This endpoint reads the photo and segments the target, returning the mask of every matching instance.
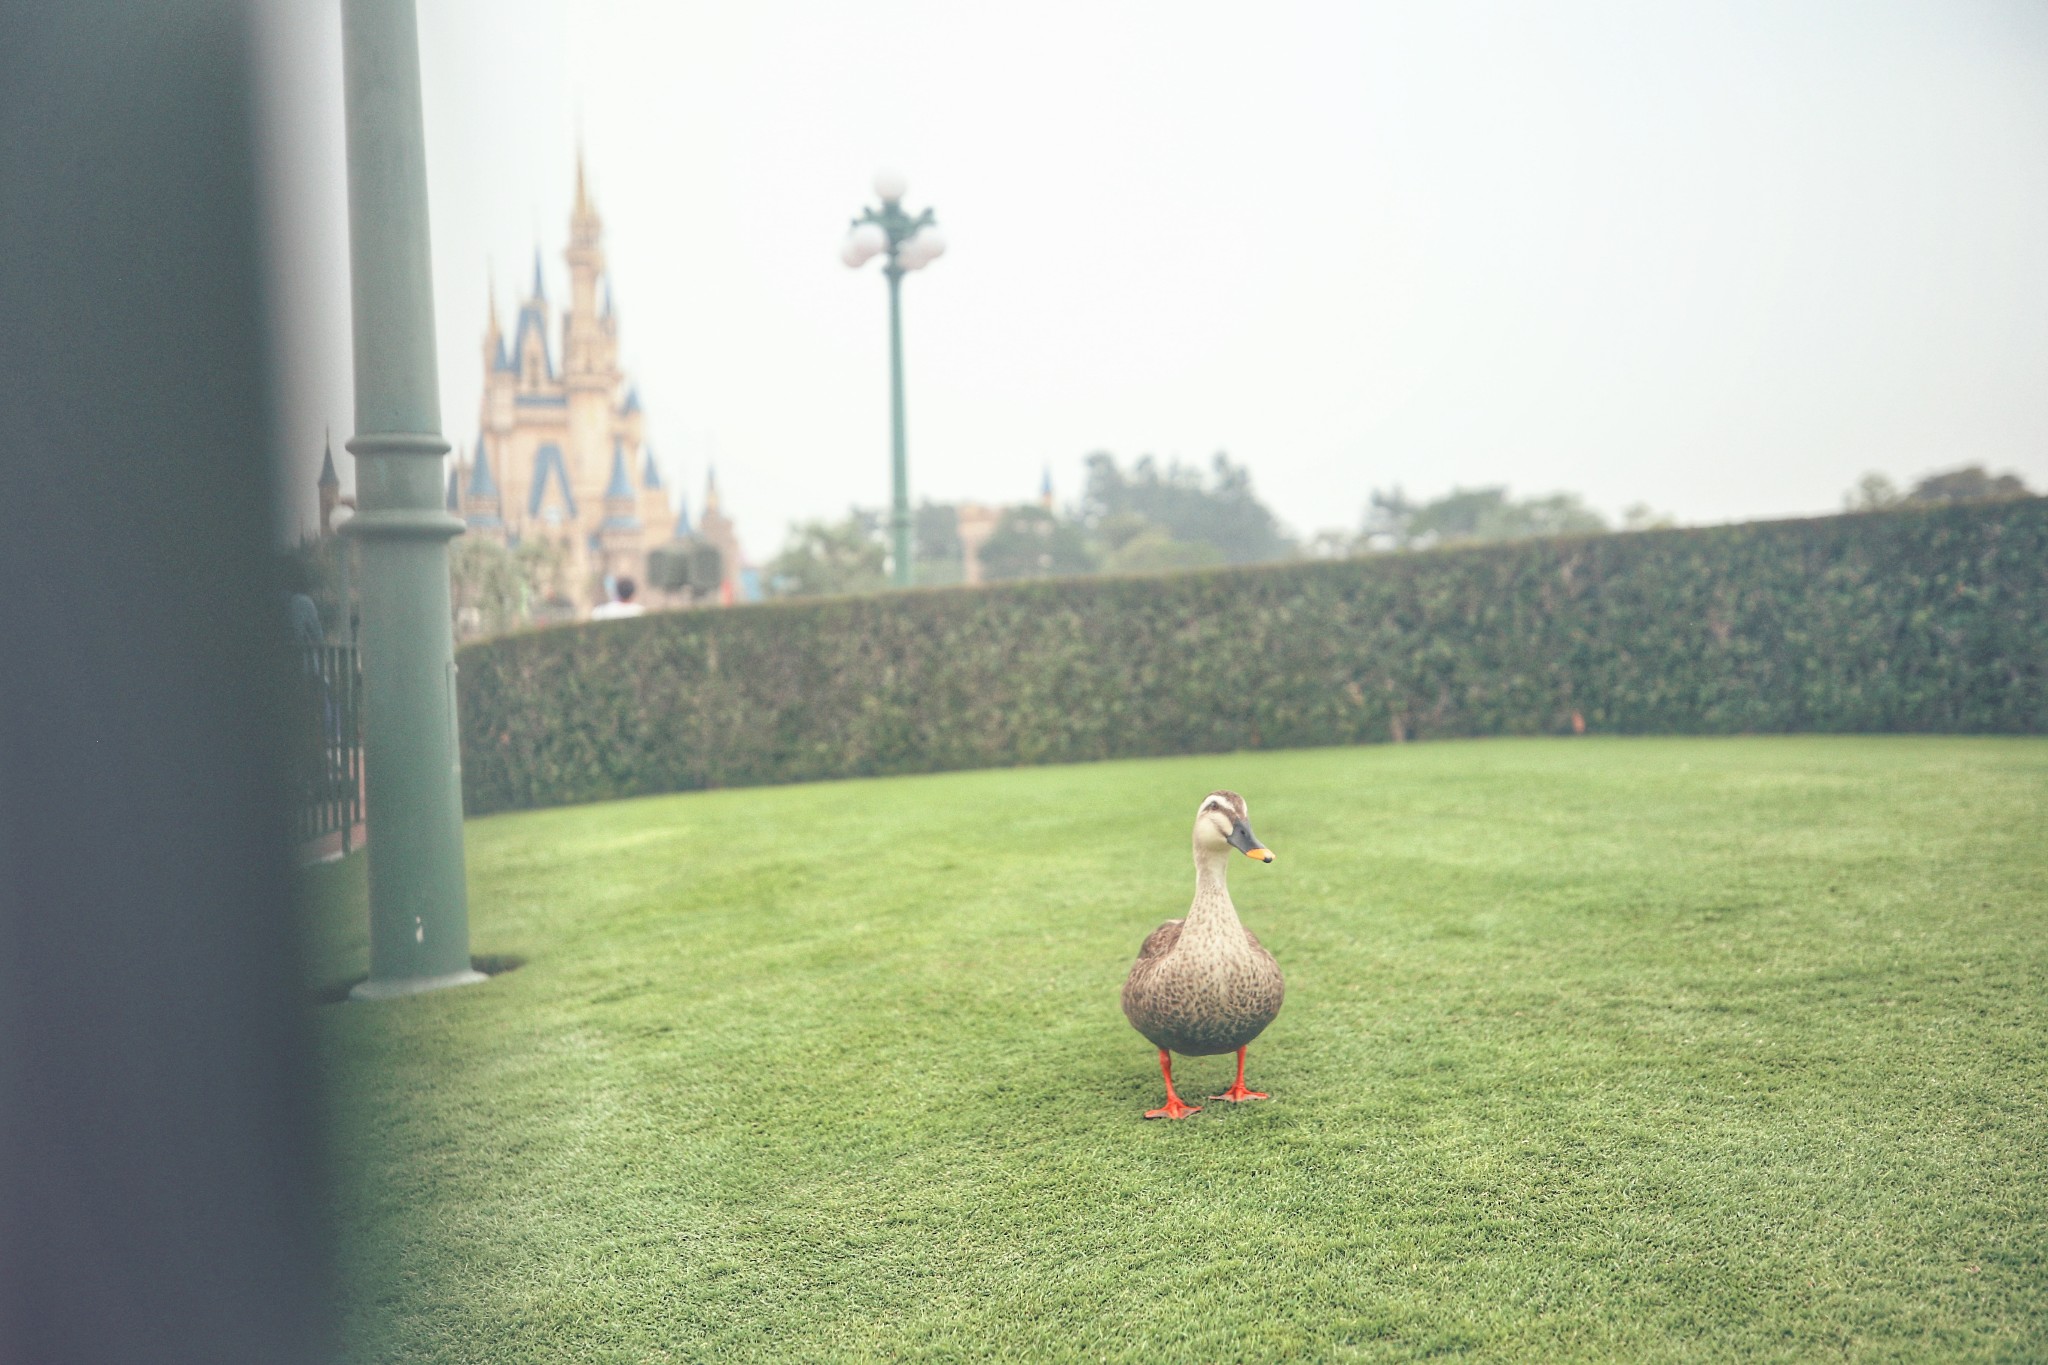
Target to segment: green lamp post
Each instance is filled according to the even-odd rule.
[[[887,256],[883,272],[889,284],[893,483],[892,538],[895,584],[903,588],[912,583],[912,539],[907,474],[901,335],[900,288],[904,274],[924,267],[944,253],[947,244],[936,229],[933,211],[928,207],[914,217],[900,205],[908,186],[902,174],[887,170],[877,173],[872,186],[882,203],[880,208],[868,207],[851,223],[851,231],[841,250],[841,260],[856,269],[875,256]]]
[[[450,448],[440,429],[415,0],[342,0],[356,435],[345,444],[357,458],[357,510],[345,531],[361,542],[361,649],[364,679],[364,758],[369,822],[370,977],[351,992],[357,999],[377,999],[481,981],[469,953],[447,541],[464,528],[445,508],[442,458]]]

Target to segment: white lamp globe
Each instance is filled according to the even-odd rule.
[[[850,268],[857,268],[864,264],[871,254],[863,252],[855,241],[850,236],[841,246],[839,253],[842,263]]]
[[[881,225],[870,222],[860,224],[850,233],[849,245],[859,252],[862,262],[884,251],[887,246],[887,234]]]
[[[891,169],[884,169],[877,172],[872,183],[874,191],[884,202],[899,202],[907,191],[907,180],[901,172]]]
[[[896,258],[897,265],[906,271],[920,269],[927,265],[932,258],[921,236],[912,238],[899,247]]]
[[[914,240],[922,244],[927,261],[934,260],[943,255],[947,245],[944,238],[937,229],[928,227],[919,232]]]

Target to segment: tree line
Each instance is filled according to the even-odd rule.
[[[1612,522],[1571,491],[1516,497],[1504,485],[1458,488],[1432,499],[1413,500],[1399,487],[1373,490],[1356,528],[1297,538],[1255,494],[1248,469],[1220,452],[1204,467],[1142,456],[1126,465],[1107,451],[1088,456],[1083,495],[1068,508],[1029,504],[1007,508],[979,554],[984,580],[996,581],[1253,564],[1521,540],[1545,536],[1643,530],[1675,525],[1674,519],[1639,502]],[[887,518],[880,510],[855,508],[838,520],[797,523],[763,577],[769,592],[786,597],[883,591],[890,581]],[[1849,512],[1905,505],[2029,496],[2023,481],[1973,465],[1925,477],[1903,492],[1882,474],[1867,475],[1845,499]],[[964,553],[954,504],[927,502],[914,509],[915,580],[924,586],[957,583],[964,577]]]
[[[1398,487],[1373,490],[1356,528],[1297,538],[1256,495],[1247,468],[1220,452],[1204,467],[1142,456],[1126,464],[1105,451],[1088,456],[1083,493],[1067,508],[1030,504],[1007,508],[980,553],[984,580],[1001,581],[1267,563],[1667,526],[1674,521],[1639,504],[1613,523],[1569,491],[1515,498],[1505,486],[1458,488],[1432,499],[1413,500]],[[541,539],[510,547],[477,537],[459,537],[451,547],[451,605],[458,639],[494,635],[516,627],[574,619],[561,549]],[[769,593],[792,597],[883,592],[890,583],[887,515],[875,509],[852,509],[841,519],[797,524],[762,576]],[[1971,465],[1925,476],[1903,490],[1882,473],[1867,474],[1845,495],[1844,508],[1853,514],[1899,506],[2005,499],[2032,495],[2020,477]],[[331,638],[346,638],[341,538],[309,539],[288,554],[287,577],[313,598]],[[915,581],[933,586],[962,582],[965,566],[956,505],[929,501],[914,509]],[[651,586],[679,593],[716,584],[721,575],[715,549],[687,545],[661,549],[650,564]]]
[[[1083,493],[1067,508],[1030,504],[1006,508],[979,556],[984,580],[997,581],[1279,562],[1306,557],[1331,558],[1378,551],[1609,529],[1607,522],[1573,493],[1514,499],[1505,487],[1458,489],[1434,500],[1412,501],[1398,488],[1374,491],[1359,528],[1350,532],[1325,532],[1306,540],[1293,535],[1256,494],[1247,467],[1218,452],[1205,467],[1144,455],[1126,464],[1107,451],[1088,456]],[[787,597],[879,591],[888,583],[887,521],[882,511],[855,508],[838,520],[798,523],[763,577],[770,591]],[[927,586],[959,582],[965,573],[955,505],[927,501],[914,512],[915,578]],[[1665,524],[1647,512],[1631,511],[1626,526]]]

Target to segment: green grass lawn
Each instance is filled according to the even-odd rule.
[[[468,828],[474,950],[527,963],[478,987],[380,1004],[322,1006],[351,1360],[562,1362],[895,1359],[1361,1360],[2048,1359],[2048,741],[1769,738],[1476,742],[1205,757],[714,792],[476,820]],[[1142,938],[1192,896],[1189,831],[1200,796],[1220,785],[1243,791],[1276,864],[1233,863],[1234,899],[1288,975],[1288,1004],[1252,1050],[1248,1081],[1273,1099],[1164,1123],[1139,1118],[1162,1098],[1153,1052],[1120,1016],[1117,991]],[[309,873],[323,983],[364,971],[360,858]],[[1191,1097],[1228,1083],[1229,1058],[1181,1063]]]

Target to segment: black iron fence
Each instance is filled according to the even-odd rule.
[[[297,701],[294,718],[297,797],[294,836],[303,843],[339,833],[342,853],[350,852],[363,809],[363,767],[360,717],[361,675],[357,649],[341,644],[301,649]]]

